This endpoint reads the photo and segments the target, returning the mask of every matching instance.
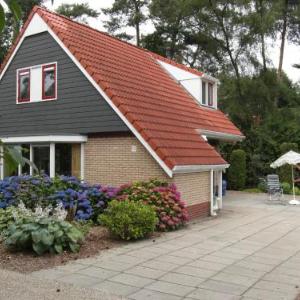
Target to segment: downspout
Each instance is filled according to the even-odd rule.
[[[212,168],[210,171],[210,214],[211,216],[215,216],[217,215],[215,211],[214,210],[214,183],[213,185],[214,179],[214,172]]]

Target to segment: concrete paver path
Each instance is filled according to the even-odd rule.
[[[231,192],[224,200],[224,209],[218,217],[193,222],[185,229],[168,233],[155,240],[148,240],[129,244],[119,248],[108,251],[97,257],[79,260],[54,269],[38,271],[31,274],[32,277],[45,278],[64,283],[70,283],[80,287],[104,291],[134,300],[176,300],[183,299],[187,300],[200,299],[221,300],[232,299],[294,299],[300,290],[300,207],[265,204],[266,194],[250,194]]]

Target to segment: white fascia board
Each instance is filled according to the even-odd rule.
[[[226,169],[231,165],[227,164],[223,164],[221,165],[189,165],[175,166],[172,170],[174,174],[186,173],[190,173],[203,172],[213,170],[224,170]]]
[[[53,31],[39,15],[36,13],[34,17],[40,19],[33,24],[38,24],[43,27],[43,32],[46,31],[53,37],[58,44],[65,52],[70,58],[73,62],[85,76],[111,107],[136,137],[147,150],[150,154],[157,162],[163,169],[169,177],[173,177],[172,171],[157,154],[153,150],[150,146],[143,138],[141,135],[127,119],[116,106],[107,95],[94,80],[83,67],[76,58]],[[5,72],[13,57],[19,48],[23,41],[25,37],[29,35],[32,31],[35,35],[37,33],[32,29],[29,33],[25,33],[15,50],[10,60],[6,66],[4,72]],[[29,29],[27,27],[26,31]]]
[[[83,143],[87,142],[87,136],[79,135],[49,135],[45,136],[32,136],[12,137],[8,137],[0,138],[1,141],[6,144],[10,144],[29,143],[79,143]]]
[[[212,131],[208,130],[200,129],[198,130],[197,130],[200,134],[205,136],[207,140],[207,138],[213,138],[222,140],[227,141],[241,141],[246,138],[245,137],[245,136],[230,134],[219,132]]]

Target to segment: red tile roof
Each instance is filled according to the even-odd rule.
[[[186,91],[183,87],[172,78],[160,65],[157,60],[161,60],[198,75],[202,75],[202,73],[162,57],[156,54],[119,40],[99,31],[38,7],[35,7],[18,39],[23,33],[34,13],[38,13],[42,18],[87,71],[91,77],[95,80],[127,119],[142,136],[145,140],[170,169],[180,165],[208,165],[227,164],[216,150],[203,139],[196,129],[201,129],[241,136],[243,135],[221,111],[200,106]]]

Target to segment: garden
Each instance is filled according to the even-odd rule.
[[[0,266],[23,272],[28,272],[64,263],[70,260],[97,255],[99,251],[111,248],[126,242],[145,238],[154,237],[162,232],[179,229],[188,223],[189,218],[185,203],[182,199],[175,185],[157,180],[151,180],[147,182],[137,182],[116,187],[112,187],[97,185],[90,185],[80,181],[74,177],[60,176],[52,179],[47,176],[26,176],[10,176],[0,182]]]

